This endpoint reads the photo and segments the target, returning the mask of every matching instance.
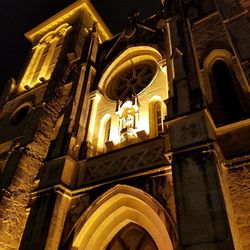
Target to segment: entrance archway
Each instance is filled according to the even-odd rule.
[[[156,245],[158,250],[173,250],[173,244],[171,240],[176,240],[176,233],[174,229],[174,225],[170,217],[166,213],[159,203],[146,193],[139,189],[123,185],[117,185],[102,196],[85,212],[79,220],[76,226],[72,249],[87,250],[91,250],[95,249],[102,250],[106,250],[112,241],[121,231],[130,225],[136,225],[136,227],[144,230],[145,234],[152,238],[151,243]]]

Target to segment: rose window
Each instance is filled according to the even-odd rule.
[[[114,100],[121,100],[123,101],[137,95],[145,89],[152,81],[156,73],[157,67],[155,61],[145,61],[147,62],[129,63],[131,64],[122,70],[111,80],[106,89],[106,93],[109,99]]]

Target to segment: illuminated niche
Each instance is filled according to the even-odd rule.
[[[133,138],[136,138],[137,136],[136,132],[138,131],[138,127],[137,126],[139,122],[139,107],[138,103],[128,100],[118,108],[117,114],[119,115],[119,128],[120,138],[121,142],[126,141]]]
[[[104,87],[104,92],[107,99],[113,102],[116,101],[116,113],[119,117],[118,131],[119,135],[119,142],[125,142],[137,138],[137,132],[141,131],[140,120],[140,109],[139,100],[140,96],[150,85],[154,80],[159,70],[158,61],[162,58],[155,49],[145,46],[138,46],[127,50],[123,54],[124,57],[118,62],[107,78]]]
[[[55,30],[49,32],[39,40],[39,42],[32,48],[33,54],[29,64],[20,83],[19,91],[27,90],[41,83],[50,79],[52,73],[55,66],[61,50],[63,44],[64,38],[67,32],[71,27],[69,24],[65,23],[60,26]]]
[[[101,153],[103,153],[107,151],[106,143],[109,142],[110,138],[111,126],[111,115],[107,114],[101,119],[100,126],[98,140],[98,151]]]

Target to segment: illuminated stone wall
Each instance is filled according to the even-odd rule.
[[[91,97],[94,101],[95,105],[92,109],[93,114],[92,121],[93,126],[89,126],[88,136],[88,140],[93,148],[94,154],[98,154],[104,151],[100,146],[99,140],[103,137],[103,133],[100,132],[102,121],[105,117],[110,117],[111,119],[110,141],[119,147],[119,143],[121,142],[121,137],[119,125],[119,112],[117,109],[117,105],[116,101],[107,98],[107,85],[116,81],[111,76],[114,75],[119,74],[119,68],[129,67],[132,60],[137,60],[137,63],[143,62],[149,59],[155,62],[157,68],[154,74],[153,80],[148,82],[148,86],[138,94],[138,117],[136,131],[145,131],[145,137],[151,138],[155,136],[150,130],[150,103],[157,100],[162,103],[162,120],[166,114],[166,108],[163,101],[166,100],[168,96],[167,72],[165,67],[161,67],[160,62],[162,59],[160,53],[148,46],[134,46],[129,49],[124,51],[109,68],[105,73],[99,83],[99,88],[101,89],[101,93],[94,92]],[[123,146],[127,145],[125,142]]]
[[[228,61],[232,62],[236,74],[248,94],[247,81],[241,66],[247,68],[248,62],[241,63],[231,47],[233,43],[226,32],[219,13],[211,2],[207,0],[201,15],[195,8],[197,1],[185,1],[190,27],[182,26],[177,16],[167,24],[168,29],[167,39],[169,56],[161,51],[164,31],[156,27],[166,23],[163,19],[154,21],[154,30],[142,25],[126,41],[126,48],[120,41],[121,37],[112,44],[102,44],[98,53],[98,45],[110,36],[91,6],[79,7],[86,1],[77,1],[72,8],[61,13],[58,23],[55,19],[28,34],[29,38],[43,43],[46,37],[51,49],[44,61],[36,80],[40,78],[39,86],[33,81],[34,75],[32,63],[38,64],[35,52],[32,61],[19,85],[19,96],[6,104],[0,118],[0,124],[7,125],[12,116],[12,108],[18,106],[23,97],[36,96],[41,113],[36,114],[32,126],[34,133],[25,134],[25,127],[0,132],[3,143],[0,148],[1,158],[9,150],[11,157],[0,161],[0,171],[5,168],[6,161],[11,167],[6,175],[8,180],[12,178],[10,185],[5,185],[0,207],[0,249],[9,250],[17,249],[22,238],[21,249],[40,248],[56,249],[65,243],[75,247],[96,246],[92,249],[99,249],[101,244],[108,244],[116,234],[130,219],[147,229],[161,249],[165,250],[168,241],[168,249],[177,248],[176,227],[176,216],[180,231],[179,246],[187,249],[233,249],[232,236],[236,250],[248,250],[250,246],[250,172],[248,166],[249,158],[232,159],[238,155],[250,153],[249,120],[237,124],[223,128],[216,128],[211,116],[201,100],[199,80],[204,96],[208,97],[207,93],[209,82],[204,61],[211,54],[216,58],[230,54]],[[140,111],[136,130],[138,137],[121,142],[120,112],[127,100],[114,100],[109,92],[109,85],[136,65],[149,60],[156,73],[136,95],[139,101],[135,106]],[[65,68],[58,70],[64,74],[57,82],[49,81],[51,74],[46,75],[55,50],[60,31],[50,33],[59,22],[69,21],[62,31],[64,36],[80,10],[84,12],[81,17],[86,25],[81,27],[75,46],[66,56]],[[150,102],[161,101],[162,120],[166,128],[163,134],[150,133]],[[115,144],[106,153],[100,140],[104,135],[101,130],[104,119],[111,117],[110,144]],[[223,153],[227,165],[245,160],[245,167],[224,168],[218,169],[223,193],[222,197],[217,174],[217,152]],[[242,10],[236,0],[220,1],[222,7],[229,3],[234,4],[222,13],[231,16],[232,6],[237,6],[236,12]],[[50,144],[55,146],[56,153],[46,159]],[[241,53],[246,57],[248,50],[237,44]],[[37,217],[41,227],[33,231]],[[17,140],[24,133],[26,144]],[[97,55],[101,50],[105,51],[102,60]],[[195,62],[200,65],[200,75],[198,76]],[[123,190],[108,196],[117,187]],[[30,204],[31,193],[35,188],[34,198]],[[93,21],[98,21],[99,29],[93,25]],[[41,55],[40,44],[35,50]],[[59,139],[61,145],[50,142]],[[191,47],[195,52],[195,61],[191,52]],[[239,138],[245,138],[244,143],[239,143]],[[128,86],[132,85],[133,79],[129,79]],[[139,34],[138,40],[134,43],[133,39]],[[190,32],[192,40],[185,34]],[[166,108],[164,101],[171,105]],[[171,70],[166,70],[166,65],[170,66]],[[12,132],[16,136],[10,139]],[[63,126],[63,133],[58,132]],[[227,213],[231,231],[228,226]],[[237,24],[232,30],[237,30]],[[172,165],[174,174],[172,179]],[[237,126],[234,132],[233,126]]]
[[[55,90],[55,94],[51,101],[45,106],[43,113],[39,120],[37,128],[35,133],[33,142],[26,146],[23,152],[10,186],[5,190],[0,206],[0,218],[1,222],[0,227],[0,248],[5,250],[18,249],[27,218],[26,211],[30,197],[30,193],[35,187],[34,182],[47,154],[54,126],[61,110],[64,106],[68,98],[69,90],[60,84]]]
[[[224,179],[227,186],[227,195],[224,199],[228,199],[229,203],[229,210],[231,205],[231,212],[230,217],[232,225],[232,229],[235,233],[235,237],[237,249],[248,250],[250,247],[250,197],[250,170],[248,166],[245,166],[232,169],[224,169],[223,174]]]

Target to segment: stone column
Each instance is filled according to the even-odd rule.
[[[227,215],[218,175],[217,159],[213,148],[215,137],[212,127],[205,111],[202,111],[168,122],[172,153],[172,165],[174,188],[178,229],[179,237],[179,245],[180,249],[197,250],[197,249],[216,250],[229,250],[234,248],[228,223]]]

